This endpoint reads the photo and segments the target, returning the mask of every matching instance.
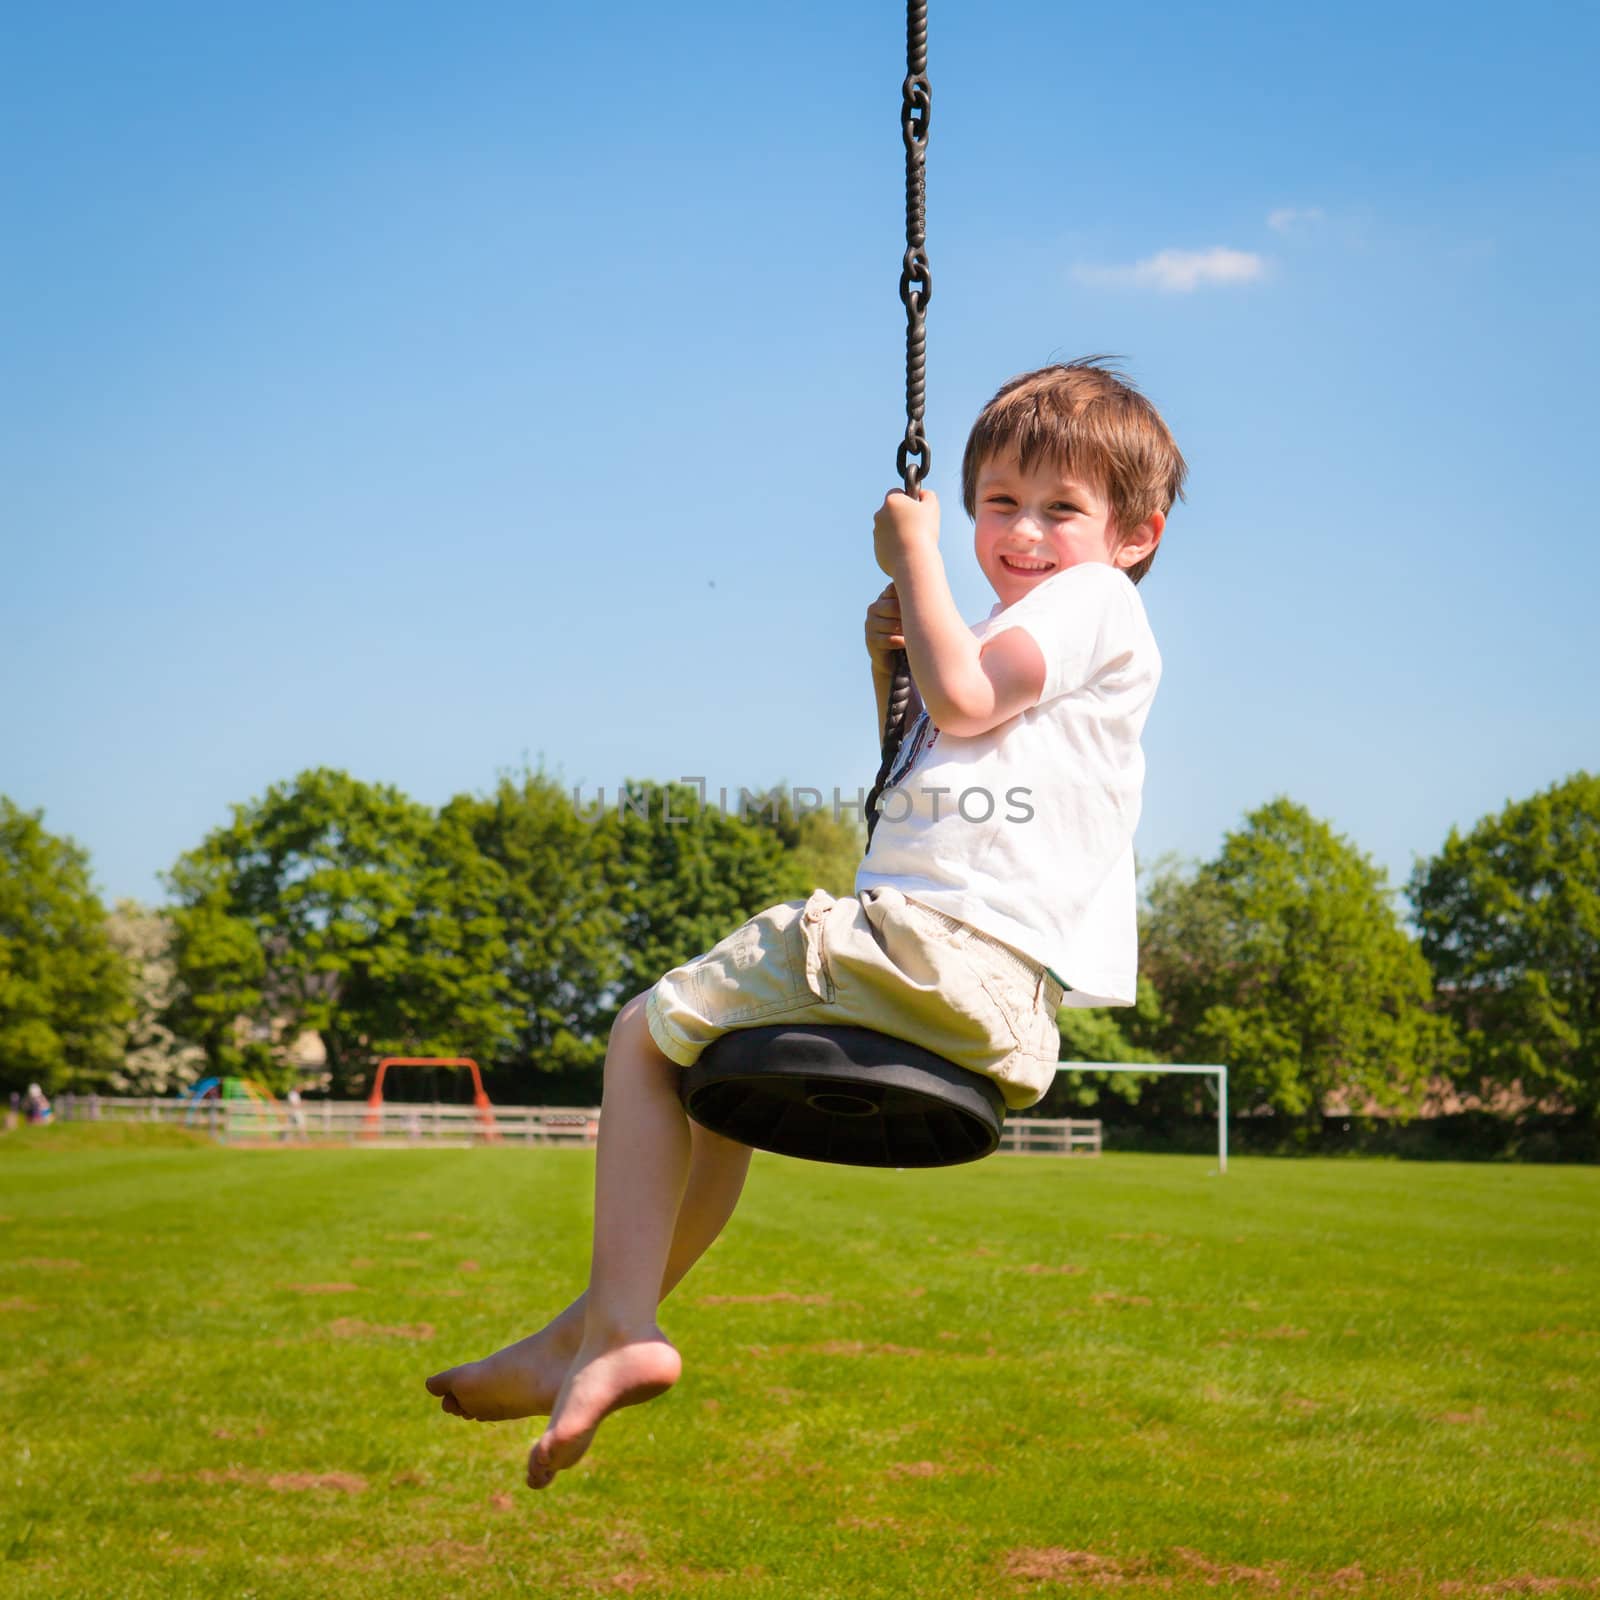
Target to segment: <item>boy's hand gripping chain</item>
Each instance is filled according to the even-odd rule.
[[[897,453],[897,467],[907,495],[915,499],[931,465],[931,452],[923,427],[925,401],[926,309],[931,297],[931,274],[925,242],[925,161],[931,110],[931,92],[927,71],[927,0],[907,0],[907,73],[902,86],[901,130],[906,157],[906,244],[899,283],[900,297],[906,309],[906,431]],[[906,652],[897,651],[884,731],[882,761],[865,806],[869,845],[877,819],[877,807],[903,737],[912,684]]]

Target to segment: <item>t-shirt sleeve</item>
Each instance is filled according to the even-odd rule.
[[[1107,668],[1126,661],[1135,647],[1136,630],[1130,604],[1131,581],[1119,570],[1101,563],[1084,563],[1057,574],[993,618],[984,635],[984,644],[1013,627],[1021,627],[1033,638],[1045,660],[1046,674],[1039,705],[1085,686]]]

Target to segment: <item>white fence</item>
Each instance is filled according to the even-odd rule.
[[[362,1101],[305,1100],[297,1108],[280,1101],[264,1102],[247,1099],[205,1100],[196,1105],[184,1100],[59,1096],[54,1106],[61,1119],[159,1123],[205,1131],[223,1142],[249,1144],[264,1143],[468,1146],[481,1144],[594,1145],[598,1126],[599,1108],[494,1106],[482,1111],[470,1105],[386,1102],[375,1108]]]
[[[375,1109],[364,1102],[308,1100],[295,1109],[284,1103],[235,1099],[202,1101],[198,1106],[183,1100],[60,1095],[54,1105],[61,1120],[158,1123],[204,1131],[220,1141],[244,1145],[267,1144],[466,1147],[488,1144],[585,1147],[597,1142],[600,1108],[494,1106],[483,1110],[467,1105],[384,1103]],[[1100,1155],[1101,1123],[1092,1120],[1012,1118],[1006,1120],[999,1151],[1013,1154]]]
[[[1102,1125],[1099,1120],[1079,1119],[1053,1119],[1008,1117],[1003,1127],[999,1149],[1000,1153],[1099,1156],[1102,1149]]]

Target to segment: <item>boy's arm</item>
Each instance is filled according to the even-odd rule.
[[[893,579],[900,606],[903,636],[912,672],[932,721],[942,731],[958,738],[985,733],[1037,703],[1045,684],[1046,664],[1037,644],[1024,628],[1011,628],[983,646],[963,621],[955,605],[938,549],[938,504],[933,492],[923,489],[920,502],[892,491],[874,522],[879,564]]]

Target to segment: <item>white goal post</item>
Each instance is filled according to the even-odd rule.
[[[1218,1156],[1220,1173],[1227,1172],[1227,1143],[1228,1069],[1225,1065],[1203,1064],[1114,1064],[1098,1062],[1059,1061],[1056,1071],[1083,1071],[1105,1073],[1124,1072],[1155,1073],[1175,1073],[1206,1076],[1206,1086],[1218,1103]],[[1216,1080],[1215,1086],[1209,1081],[1213,1076]]]

